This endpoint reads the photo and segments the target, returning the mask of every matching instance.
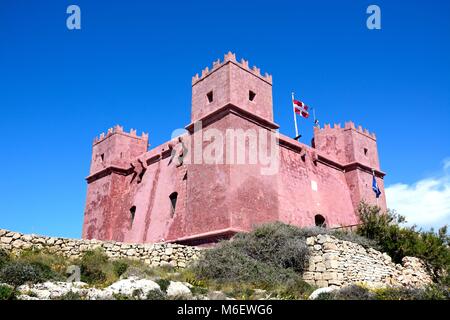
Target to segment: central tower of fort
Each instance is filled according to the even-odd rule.
[[[272,91],[272,77],[266,73],[262,75],[259,68],[250,66],[246,60],[237,61],[234,54],[228,52],[222,61],[215,61],[211,69],[207,68],[192,78],[192,103],[191,122],[186,127],[187,133],[150,150],[148,148],[148,134],[137,135],[135,129],[128,133],[118,125],[94,140],[83,230],[83,238],[135,242],[153,242],[168,241],[195,245],[212,243],[221,238],[229,238],[237,232],[250,230],[254,225],[272,221],[280,221],[300,226],[320,225],[330,227],[356,225],[358,221],[355,210],[361,199],[386,208],[383,180],[384,174],[380,169],[375,135],[349,122],[343,126],[337,125],[314,129],[314,136],[311,147],[278,133],[278,127],[273,118]],[[374,174],[382,194],[378,201],[371,187]],[[269,162],[263,162],[260,154],[269,155]],[[269,172],[263,171],[275,163]]]

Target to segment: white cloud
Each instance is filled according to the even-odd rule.
[[[443,170],[441,175],[420,180],[411,185],[399,183],[388,186],[385,190],[389,209],[394,209],[400,214],[406,217],[409,224],[415,224],[425,228],[432,227],[437,228],[450,223],[450,158],[443,161]]]

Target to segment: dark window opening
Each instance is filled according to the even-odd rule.
[[[253,101],[256,95],[256,93],[250,90],[249,93],[249,100],[252,101]]]
[[[183,181],[187,180],[187,172],[186,172],[183,177]]]
[[[136,206],[132,206],[130,209],[130,211],[131,225],[132,225],[134,221],[136,210]]]
[[[209,103],[213,102],[213,91],[209,91],[211,92],[207,93],[207,98]]]
[[[317,227],[321,227],[325,228],[326,227],[326,223],[325,219],[322,215],[318,214],[319,215],[315,215],[315,224]]]
[[[172,192],[174,193],[170,194],[169,199],[170,197],[171,211],[171,217],[173,217],[175,213],[176,206],[178,194],[177,192]]]
[[[104,162],[104,154],[101,154],[101,161]]]
[[[364,148],[364,154],[366,157],[368,153],[368,149],[366,148]]]

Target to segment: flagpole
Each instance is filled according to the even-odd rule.
[[[299,136],[298,131],[297,119],[296,116],[294,102],[294,92],[292,92],[292,100],[293,112],[295,127],[295,139]]]
[[[313,106],[312,110],[313,108],[313,114],[314,122],[314,126],[316,126],[316,118],[315,109]]]

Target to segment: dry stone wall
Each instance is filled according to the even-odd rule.
[[[364,283],[369,286],[376,287],[394,286],[417,287],[422,287],[432,282],[432,278],[428,272],[425,265],[420,259],[412,257],[405,257],[400,265],[393,263],[391,257],[372,248],[367,248],[355,243],[341,240],[329,235],[318,235],[318,236],[307,238],[307,242],[310,252],[310,256],[308,268],[302,277],[309,283],[321,287],[339,287],[355,283]]]
[[[313,285],[320,287],[340,287],[354,283],[363,283],[375,287],[395,286],[416,287],[422,287],[432,282],[432,278],[428,272],[425,265],[419,258],[405,257],[401,264],[395,264],[389,256],[371,248],[367,248],[355,243],[341,240],[329,235],[319,235],[306,239],[310,254],[307,270],[303,275],[304,280]],[[151,244],[134,244],[108,241],[69,239],[23,234],[0,229],[0,247],[9,251],[14,252],[32,248],[43,249],[63,255],[69,258],[79,258],[85,251],[102,248],[110,258],[126,258],[137,259],[154,266],[170,265],[183,268],[200,256],[202,249],[195,247],[167,243]]]
[[[26,249],[34,248],[47,250],[50,252],[61,254],[69,258],[79,258],[84,252],[98,248],[103,248],[107,255],[112,258],[128,258],[140,260],[152,266],[160,266],[169,264],[173,266],[184,268],[191,262],[199,257],[201,249],[194,247],[168,243],[152,244],[134,244],[109,241],[89,240],[71,239],[23,234],[2,229],[0,229],[0,247],[11,252],[17,252]]]

